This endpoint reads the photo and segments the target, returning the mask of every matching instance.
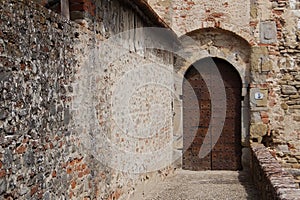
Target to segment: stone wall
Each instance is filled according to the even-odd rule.
[[[100,26],[102,32],[87,29],[27,0],[4,0],[0,6],[0,60],[0,89],[1,93],[0,126],[0,196],[9,199],[125,199],[134,189],[134,185],[155,176],[162,177],[166,176],[172,168],[169,161],[159,166],[148,167],[147,162],[151,163],[157,154],[149,156],[148,152],[158,151],[172,141],[172,99],[169,91],[164,88],[173,86],[171,72],[172,54],[157,50],[147,49],[145,44],[146,32],[135,31],[125,33],[119,37],[112,36],[119,32],[148,25],[131,8],[116,1],[107,1],[108,8],[102,12],[105,23]],[[122,129],[122,120],[128,116],[132,116],[133,126],[129,131]],[[155,120],[164,122],[150,130],[144,127]],[[145,83],[134,90],[130,91],[131,87],[125,87],[129,80],[130,84]],[[114,151],[121,145],[123,152],[134,151],[128,156]],[[168,148],[163,158],[171,159],[172,151]],[[136,160],[135,153],[142,156],[137,164],[126,166]],[[166,70],[162,74],[152,70],[157,68]],[[163,109],[154,111],[152,105]],[[145,74],[151,74],[144,82]],[[128,149],[132,144],[136,145],[134,149]],[[158,83],[163,87],[153,87]],[[152,38],[160,43],[164,41]],[[122,113],[126,109],[131,113]],[[132,92],[129,96],[125,91]],[[127,75],[130,79],[124,79]]]
[[[246,132],[250,132],[251,136],[250,141],[262,143],[269,147],[277,156],[277,158],[283,166],[290,167],[299,168],[300,137],[299,128],[300,123],[299,116],[299,87],[299,21],[300,13],[298,3],[293,0],[263,0],[243,1],[242,5],[235,1],[210,1],[209,3],[200,1],[180,1],[158,0],[149,0],[149,2],[161,17],[165,19],[178,35],[193,35],[201,33],[205,36],[206,30],[219,30],[223,35],[223,40],[226,40],[228,33],[234,33],[249,43],[250,75],[249,85],[245,85],[245,91],[249,98],[244,100],[244,104],[249,104],[250,119],[244,118],[250,125],[245,127]],[[204,52],[210,46],[214,46],[214,35],[208,35],[202,43],[199,49]],[[226,59],[234,65],[231,57],[237,52],[230,49],[225,56],[222,54],[216,56]],[[217,52],[225,46],[226,41],[220,48],[215,48],[210,52]],[[241,74],[242,79],[246,78]],[[209,52],[206,56],[210,56]],[[206,29],[210,27],[213,29]],[[221,29],[226,30],[222,32]]]
[[[262,195],[261,196],[263,200],[267,200],[272,199],[277,200],[281,199],[290,200],[298,199],[300,194],[299,184],[295,182],[291,174],[290,174],[284,170],[276,159],[271,155],[269,151],[264,145],[260,144],[255,144],[251,146],[252,155],[251,166],[251,172],[254,182],[260,191]]]
[[[250,18],[250,1],[241,1],[233,0],[229,1],[225,0],[210,1],[198,0],[188,0],[184,1],[178,0],[148,0],[149,3],[153,8],[169,25],[176,33],[179,37],[185,34],[202,28],[217,27],[234,32],[235,33],[242,36],[247,39],[251,40],[250,30],[249,26]]]
[[[242,143],[244,147],[248,147],[249,143],[249,133],[248,129],[249,125],[249,106],[248,102],[249,97],[247,93],[247,88],[250,81],[250,50],[251,48],[247,41],[233,33],[219,29],[208,28],[192,32],[180,39],[184,47],[184,51],[187,56],[183,59],[177,57],[174,67],[175,71],[181,79],[176,79],[176,94],[181,97],[182,93],[182,86],[183,78],[182,78],[191,65],[201,59],[209,57],[217,57],[226,60],[233,65],[233,66],[242,78],[241,79],[243,86],[243,91],[242,95],[244,99],[242,103],[242,122],[241,126],[242,128],[241,133]],[[179,118],[175,124],[182,124],[180,120],[182,107],[182,99],[175,101],[176,108],[174,117]],[[184,133],[179,131],[177,137],[181,138]],[[182,145],[177,148],[182,150]]]
[[[255,36],[259,42],[259,46],[253,48],[252,57],[252,78],[251,93],[252,97],[251,108],[252,106],[251,127],[253,138],[258,138],[258,142],[262,142],[271,148],[273,153],[277,155],[277,159],[282,163],[284,167],[290,167],[299,168],[299,127],[298,84],[299,68],[298,64],[299,54],[297,38],[297,19],[290,5],[290,1],[256,1],[253,6],[252,24]],[[259,102],[255,101],[254,93],[258,91],[265,93],[266,98]]]
[[[29,1],[1,1],[1,26],[0,30],[1,40],[1,118],[0,151],[1,165],[0,192],[2,197],[15,199],[19,197],[26,199],[39,199],[43,197],[47,199],[59,198],[63,196],[69,197],[69,191],[72,187],[71,183],[78,173],[85,179],[90,170],[85,163],[88,162],[77,151],[72,139],[70,125],[70,102],[73,89],[71,85],[76,69],[77,61],[74,57],[76,43],[80,42],[76,35],[76,25],[72,29],[73,24],[66,23],[58,16],[34,4],[27,5]],[[75,163],[81,168],[75,171]],[[76,174],[70,173],[73,169]]]
[[[45,7],[59,14],[62,14],[64,17],[72,20],[82,24],[88,26],[88,22],[91,23],[93,18],[95,17],[96,8],[94,0],[43,0],[32,0],[32,2],[36,3]]]
[[[0,192],[3,197],[46,198],[74,197],[83,198],[121,198],[131,192],[136,181],[147,179],[156,173],[145,173],[167,167],[161,175],[168,174],[170,163],[182,154],[181,109],[180,99],[182,79],[176,80],[174,89],[172,74],[173,55],[163,50],[153,50],[152,47],[163,48],[162,44],[171,43],[156,35],[161,35],[159,31],[130,29],[164,23],[157,18],[155,23],[152,23],[153,18],[143,15],[143,10],[128,1],[105,1],[83,0],[70,1],[70,17],[82,26],[72,22],[42,7],[27,1],[6,0],[1,4],[0,53],[1,65],[0,84],[1,88],[0,135]],[[293,0],[256,0],[239,3],[241,1],[189,1],[148,0],[157,12],[175,31],[182,41],[188,61],[177,60],[175,67],[176,75],[182,76],[192,63],[204,57],[217,57],[227,60],[237,69],[243,81],[242,127],[243,145],[248,147],[250,142],[265,144],[284,167],[300,168],[300,117],[299,30],[299,8]],[[51,0],[36,0],[40,4],[47,5]],[[165,38],[176,41],[172,34],[168,34]],[[161,165],[151,162],[161,158]],[[133,170],[135,175],[129,174]],[[186,39],[188,35],[192,40]]]

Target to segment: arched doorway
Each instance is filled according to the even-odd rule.
[[[183,169],[194,170],[239,170],[242,168],[241,159],[242,152],[241,139],[241,102],[242,82],[239,74],[232,65],[223,59],[215,58],[206,58],[198,61],[187,70],[183,84],[183,160]],[[204,146],[207,148],[212,149],[208,155],[203,158],[199,159],[199,152],[203,144],[204,138],[207,137],[211,139],[215,134],[208,130],[211,122],[211,97],[207,85],[199,72],[203,66],[211,65],[212,59],[218,69],[224,82],[226,97],[226,115],[224,124],[221,135],[213,148],[212,142],[209,146]],[[210,77],[209,80],[213,84],[216,77],[208,71],[206,72],[206,76]],[[193,124],[193,118],[199,119],[200,120]],[[193,100],[196,94],[197,100]],[[213,93],[218,91],[212,90]],[[194,106],[200,106],[197,108]]]

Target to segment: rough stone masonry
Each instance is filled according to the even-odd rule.
[[[123,31],[146,26],[164,26],[162,23],[140,14],[129,5],[122,4],[118,1],[73,1],[78,4],[70,13],[73,20],[74,14],[83,13],[81,20],[75,23],[38,4],[25,0],[5,0],[0,3],[0,89],[1,93],[0,124],[0,199],[113,199],[126,198],[134,189],[134,185],[153,176],[164,177],[172,168],[168,166],[159,170],[136,169],[141,173],[131,174],[130,167],[122,169],[117,167],[136,161],[134,157],[123,160],[114,157],[113,150],[109,145],[118,144],[123,148],[134,147],[133,152],[141,152],[159,148],[172,138],[172,117],[171,96],[165,88],[148,85],[138,88],[128,101],[133,111],[142,108],[142,112],[132,112],[131,116],[136,120],[137,128],[141,128],[151,120],[152,115],[164,123],[157,129],[153,129],[154,137],[137,142],[129,138],[124,138],[119,126],[113,124],[111,108],[112,94],[124,74],[139,69],[139,65],[146,66],[159,62],[167,73],[157,82],[163,82],[172,88],[172,69],[172,54],[144,48],[143,43],[145,37],[142,32],[129,32],[121,37],[127,37],[126,44],[105,50],[103,40]],[[164,110],[163,120],[148,108],[150,103],[161,104]],[[131,78],[141,80],[141,72],[132,74]],[[116,166],[111,161],[121,162]],[[172,156],[172,150],[166,154]],[[111,54],[114,49],[118,54]],[[94,15],[93,21],[88,19]],[[108,140],[116,143],[109,144]],[[42,1],[44,6],[48,2]],[[105,160],[100,160],[103,155]]]
[[[148,2],[155,10],[179,36],[186,35],[195,35],[201,44],[206,55],[222,57],[234,64],[230,57],[235,54],[240,62],[245,62],[243,67],[241,63],[234,65],[245,80],[245,99],[250,108],[243,117],[245,126],[244,138],[249,137],[251,142],[262,142],[269,147],[272,152],[285,168],[299,168],[300,141],[299,98],[299,54],[300,50],[299,43],[299,12],[299,1],[279,0],[229,1],[225,0],[219,1],[185,0],[186,1],[149,0]],[[232,33],[241,41],[245,40],[250,46],[243,46],[240,50],[236,49],[239,45],[231,46],[225,42]],[[260,100],[255,100],[255,92],[264,93],[264,98]],[[212,32],[222,32],[220,38],[214,38]],[[179,65],[178,70],[185,71],[187,66]],[[212,28],[209,34],[205,36],[206,32],[200,30],[207,30]],[[230,39],[231,43],[239,40],[237,39]],[[240,51],[252,51],[246,54]],[[225,51],[226,47],[231,48]],[[246,55],[246,60],[242,57]],[[246,144],[250,140],[246,139]]]
[[[195,43],[187,44],[192,62],[208,57],[217,57],[226,60],[234,66],[239,73],[243,84],[242,121],[242,135],[243,155],[245,166],[250,162],[248,158],[250,143],[262,143],[269,147],[271,154],[286,168],[300,169],[300,76],[299,72],[300,54],[299,38],[300,34],[300,9],[299,2],[295,0],[250,0],[244,1],[230,0],[148,0],[150,8],[145,0],[135,1],[119,1],[69,0],[69,19],[62,17],[60,1],[50,0],[2,0],[0,6],[0,154],[0,196],[7,199],[125,199],[134,189],[135,184],[155,176],[165,176],[176,167],[171,164],[162,169],[146,174],[148,168],[136,162],[139,175],[130,175],[128,171],[111,168],[110,163],[122,167],[126,162],[135,161],[135,157],[123,160],[116,157],[107,140],[111,141],[130,152],[143,153],[154,151],[163,147],[171,141],[172,147],[166,150],[165,159],[172,159],[182,154],[182,137],[181,110],[182,80],[170,79],[174,71],[180,78],[193,63],[176,58],[169,52],[147,49],[145,43],[146,33],[128,31],[120,37],[127,40],[122,45],[126,47],[121,53],[107,50],[103,41],[111,39],[118,33],[141,27],[159,27],[170,28],[176,33],[166,37],[175,41],[183,39],[187,36],[191,37]],[[126,120],[112,111],[113,103],[120,103],[122,99],[114,96],[115,89],[122,86],[123,77],[130,74],[128,81],[143,80],[145,74],[156,74],[148,67],[155,63],[161,64],[166,73],[158,75],[157,83],[165,83],[164,87],[158,87],[151,84],[137,89],[128,100],[130,107],[130,117],[136,126],[132,130],[142,130],[147,125],[153,123],[150,131],[152,138],[139,140],[123,137],[122,132],[127,128],[115,123],[113,119]],[[112,157],[113,163],[102,162]],[[146,66],[142,71],[138,70],[140,66]],[[149,162],[157,157],[148,157]],[[158,105],[156,110],[150,105]],[[263,98],[256,98],[257,93]],[[165,115],[156,115],[161,112]]]

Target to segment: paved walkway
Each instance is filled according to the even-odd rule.
[[[246,172],[224,171],[205,171],[199,172],[180,170],[173,175],[162,182],[156,183],[147,183],[139,188],[130,200],[260,200],[259,195]]]

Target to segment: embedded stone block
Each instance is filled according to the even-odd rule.
[[[262,69],[262,61],[264,60],[268,60],[266,59],[268,56],[268,51],[267,47],[255,46],[256,47],[252,47],[251,52],[251,65],[252,71],[260,72]],[[264,69],[266,67],[265,65]]]
[[[282,88],[282,94],[287,95],[293,95],[297,94],[297,90],[294,86],[288,85],[283,85]]]
[[[260,39],[261,43],[270,44],[275,43],[277,40],[277,34],[276,23],[273,21],[265,21],[260,23]]]
[[[266,124],[251,124],[250,128],[250,132],[251,136],[259,136],[261,137],[266,135],[267,133],[268,128]]]
[[[288,153],[290,152],[288,147],[289,146],[285,144],[283,145],[278,145],[276,148],[276,150],[277,152]]]
[[[266,61],[262,63],[261,70],[263,72],[270,72],[268,71],[272,70],[272,62],[270,60],[266,60]]]

